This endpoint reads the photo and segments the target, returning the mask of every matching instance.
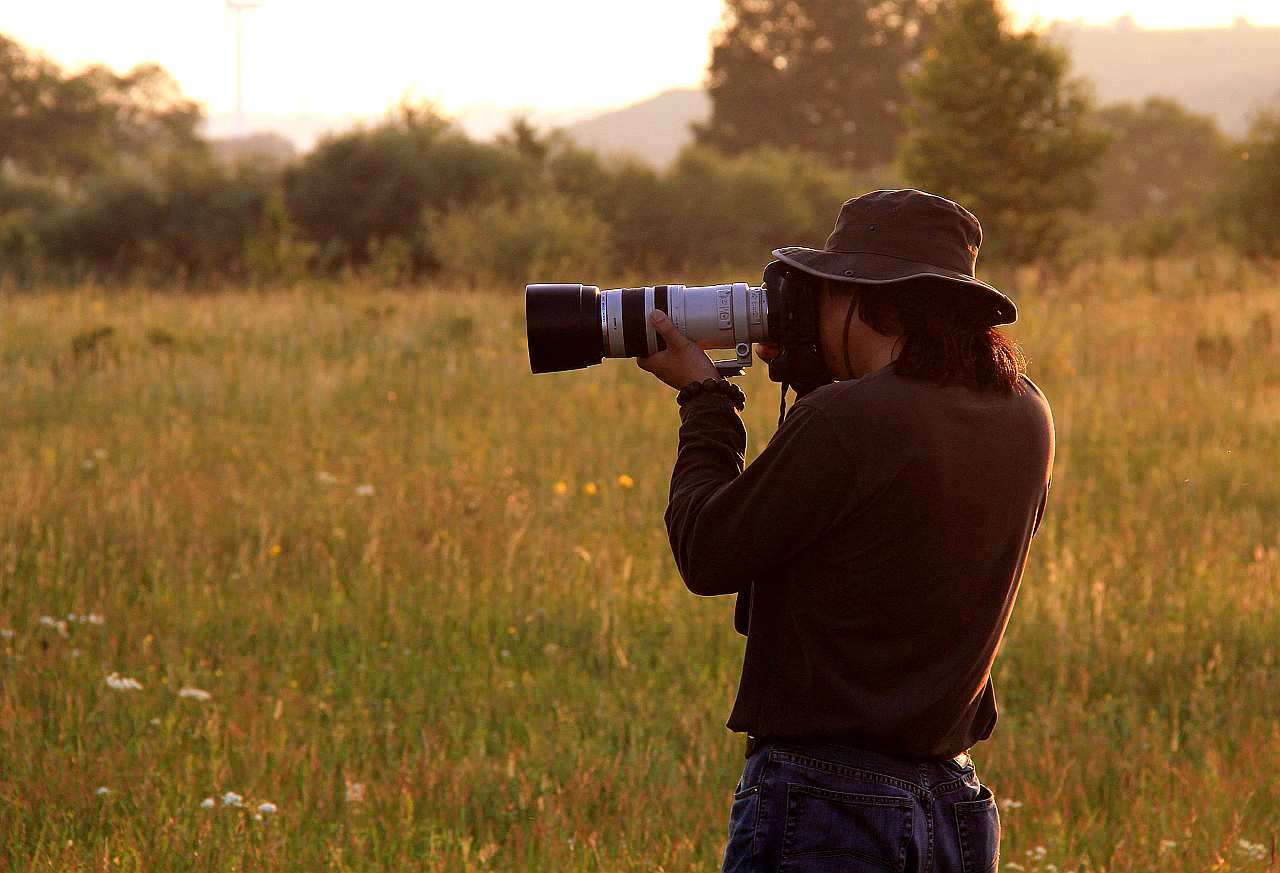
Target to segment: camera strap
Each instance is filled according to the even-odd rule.
[[[849,350],[849,339],[848,332],[856,306],[857,300],[856,295],[852,295],[850,300],[842,334],[843,342],[843,356],[846,373],[852,375],[852,368],[850,363]]]
[[[789,383],[784,380],[781,385],[780,407],[778,423],[777,427],[780,428],[784,421],[786,405],[786,391],[787,393]]]

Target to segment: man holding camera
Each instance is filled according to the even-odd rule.
[[[872,192],[846,202],[824,250],[790,247],[774,251],[790,281],[806,282],[818,301],[820,356],[830,377],[796,388],[800,397],[759,457],[745,467],[744,396],[661,311],[650,319],[667,346],[638,364],[679,391],[681,426],[666,521],[677,566],[689,590],[700,595],[737,594],[736,628],[747,637],[741,681],[728,728],[747,734],[747,761],[734,795],[724,871],[804,870],[993,871],[998,865],[999,820],[994,796],[978,779],[968,749],[991,734],[998,713],[990,672],[1011,612],[1032,537],[1040,524],[1049,491],[1054,451],[1053,419],[1046,398],[1025,374],[1020,352],[995,326],[1016,320],[1016,309],[1003,293],[974,277],[982,230],[976,217],[951,200],[909,189]],[[759,357],[773,361],[792,350],[759,344]]]

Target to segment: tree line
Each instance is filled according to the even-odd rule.
[[[679,278],[762,264],[780,244],[821,245],[843,199],[873,188],[909,185],[955,198],[977,213],[985,228],[984,262],[1043,263],[1114,253],[1148,257],[1225,242],[1254,259],[1280,257],[1280,114],[1261,112],[1244,140],[1232,140],[1209,117],[1191,113],[1169,98],[1098,107],[1087,84],[1071,77],[1067,56],[1035,32],[1015,32],[996,0],[728,0],[724,25],[715,38],[709,84],[714,113],[672,165],[661,169],[584,150],[559,132],[541,133],[522,120],[491,142],[476,142],[430,106],[402,104],[377,123],[324,138],[311,152],[282,165],[252,158],[226,161],[199,133],[203,112],[155,65],[120,75],[98,66],[70,73],[0,34],[0,282],[19,285],[86,280],[173,284],[226,282],[270,284],[362,272],[391,283],[441,276],[482,285],[620,277]]]

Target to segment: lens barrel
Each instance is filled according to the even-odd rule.
[[[533,373],[555,372],[586,367],[601,363],[605,354],[599,288],[577,284],[532,284],[526,286],[525,311],[530,366]]]
[[[749,342],[764,340],[771,332],[766,290],[743,283],[706,286],[664,285],[606,290],[579,284],[526,284],[525,309],[530,365],[533,373],[555,372],[592,366],[607,358],[647,356],[667,348],[650,317],[655,310],[666,313],[677,331],[708,349],[735,349],[738,359],[749,358]]]

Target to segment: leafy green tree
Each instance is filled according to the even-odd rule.
[[[1256,259],[1280,259],[1280,109],[1269,109],[1256,115],[1244,140],[1238,144],[1227,180],[1217,198],[1217,208],[1222,236],[1243,254]]]
[[[928,35],[940,0],[727,0],[724,26],[714,40],[708,89],[714,109],[709,123],[694,126],[698,141],[734,155],[762,145],[806,150],[837,166],[866,169],[891,162],[904,128],[902,110],[907,98],[902,77],[916,62]]]
[[[997,0],[957,0],[940,19],[919,71],[908,80],[912,98],[907,114],[909,129],[900,159],[907,183],[956,200],[979,216],[985,231],[984,249],[1011,262],[1032,262],[1050,257],[1067,236],[1072,213],[1079,215],[1092,207],[1097,187],[1090,173],[1105,150],[1109,137],[1091,122],[1091,96],[1084,82],[1067,79],[1070,64],[1066,53],[1034,32],[1013,32]]]
[[[1098,167],[1099,192],[1097,215],[1110,223],[1121,224],[1188,209],[1195,210],[1205,207],[1214,190],[1221,185],[1230,164],[1230,144],[1212,116],[1192,112],[1170,97],[1149,97],[1140,104],[1122,103],[1104,107],[1097,112],[1097,122],[1110,133],[1110,144]]]
[[[671,197],[679,205],[668,214],[668,248],[683,264],[725,269],[753,265],[761,267],[772,259],[771,249],[790,244],[823,245],[842,202],[862,190],[851,171],[833,167],[802,151],[766,147],[728,159],[711,150],[698,148],[684,150],[667,178]]]
[[[185,153],[201,153],[206,148],[197,131],[203,115],[199,105],[183,97],[174,80],[157,65],[142,65],[121,76],[100,65],[71,74],[0,33],[0,161],[19,171],[33,176],[54,176],[78,182],[92,173],[123,162],[146,163]]]
[[[326,259],[362,264],[391,237],[408,244],[415,271],[434,266],[423,220],[424,214],[470,204],[487,197],[514,198],[529,179],[524,158],[511,148],[473,142],[434,111],[418,107],[402,107],[397,115],[380,125],[327,138],[285,175],[286,202],[291,216],[308,237],[330,252]]]
[[[93,175],[73,198],[49,218],[43,232],[50,255],[79,271],[109,277],[180,281],[240,276],[244,271],[244,256],[248,240],[259,230],[273,180],[246,167],[229,171],[210,161],[177,158],[159,167],[126,169]]]
[[[673,165],[663,174],[633,163],[615,166],[594,205],[611,230],[620,270],[643,273],[648,280],[691,281],[693,277],[709,280],[764,265],[771,259],[770,250],[788,244],[822,245],[843,201],[857,193],[882,185],[885,177],[861,175],[828,164],[805,152],[762,147],[750,152],[728,157],[714,149],[693,145],[682,151]]]

